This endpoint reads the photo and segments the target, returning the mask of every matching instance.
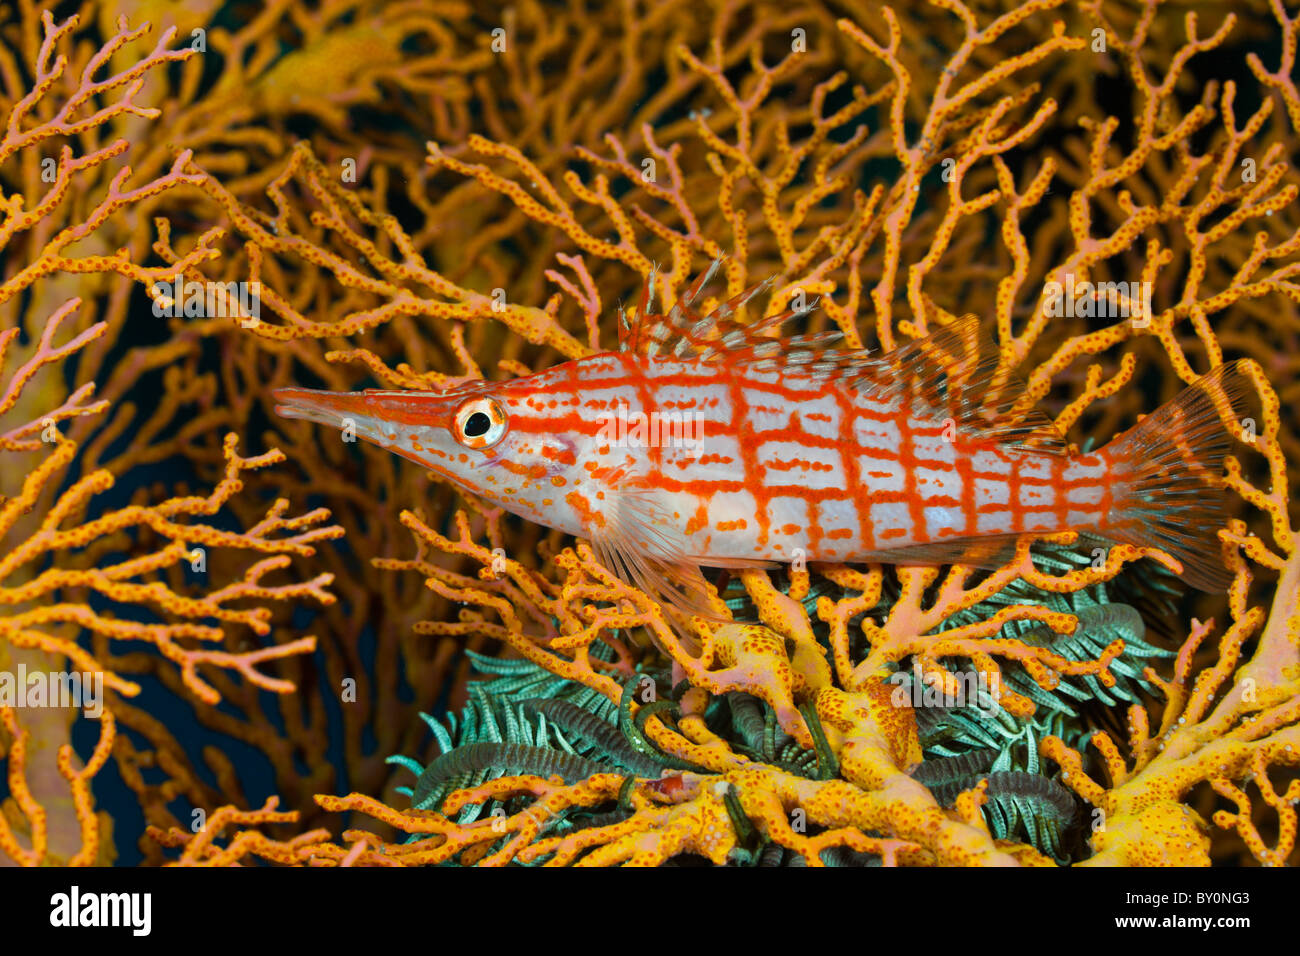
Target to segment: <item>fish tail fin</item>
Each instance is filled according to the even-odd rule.
[[[1183,564],[1182,580],[1200,590],[1222,590],[1232,578],[1223,563],[1217,532],[1224,524],[1228,493],[1223,480],[1223,463],[1237,436],[1250,440],[1254,430],[1242,401],[1251,392],[1251,380],[1239,363],[1229,363],[1212,370],[1127,432],[1117,437],[1104,450],[1114,464],[1113,505],[1099,532],[1109,540],[1132,545],[1161,548]]]

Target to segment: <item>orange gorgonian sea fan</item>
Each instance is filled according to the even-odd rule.
[[[179,153],[169,171],[141,182],[120,159],[131,144],[112,135],[112,125],[125,118],[155,121],[162,111],[140,102],[148,75],[192,55],[172,48],[174,30],[163,31],[152,50],[115,63],[148,31],[122,23],[101,49],[73,45],[76,18],[59,23],[44,12],[41,33],[27,46],[30,91],[19,95],[24,73],[11,54],[6,56],[6,118],[0,152],[3,216],[0,231],[6,265],[1,287],[4,431],[0,443],[5,459],[0,525],[4,533],[0,659],[7,678],[0,703],[8,792],[0,822],[0,851],[18,864],[102,862],[113,855],[93,806],[91,783],[113,749],[121,705],[142,691],[126,668],[107,663],[103,649],[119,641],[148,647],[168,663],[191,695],[214,706],[222,697],[205,673],[228,668],[256,687],[282,694],[293,690],[292,682],[263,671],[266,662],[313,651],[311,635],[244,651],[227,646],[235,633],[269,636],[267,601],[331,601],[328,572],[304,580],[282,579],[290,555],[312,555],[318,542],[339,536],[323,507],[294,515],[286,498],[264,505],[261,520],[238,532],[222,527],[221,514],[242,489],[248,473],[284,460],[277,450],[245,458],[233,431],[222,440],[223,477],[206,494],[156,494],[141,485],[126,501],[111,498],[119,476],[166,447],[137,441],[122,453],[84,453],[89,421],[107,416],[113,400],[95,395],[120,395],[149,368],[176,358],[175,348],[106,363],[129,318],[126,302],[134,283],[152,284],[175,269],[141,266],[149,237],[131,235],[135,217],[160,196],[200,181],[186,170],[190,153]],[[79,757],[67,739],[80,702],[66,697],[72,687],[89,698],[85,711],[97,711],[98,737],[92,752]],[[143,422],[121,405],[114,426],[153,436],[178,412],[174,395]],[[186,264],[214,255],[204,238],[184,260]],[[186,568],[208,580],[201,593],[183,583]],[[42,674],[62,693],[42,694]]]
[[[867,6],[842,19],[819,3],[514,6],[500,10],[358,1],[295,17],[278,8],[237,27],[217,10],[186,10],[145,29],[117,23],[106,0],[66,23],[25,5],[0,27],[3,308],[4,588],[0,669],[103,674],[105,707],[89,749],[72,747],[73,710],[0,705],[8,795],[0,821],[0,854],[20,863],[108,860],[134,842],[149,862],[657,864],[685,855],[713,862],[964,864],[1294,862],[1300,730],[1300,575],[1291,508],[1300,222],[1295,207],[1300,96],[1293,81],[1297,20],[1281,0],[1175,14],[1160,4],[1046,1]],[[697,304],[701,315],[775,275],[737,322],[817,303],[799,332],[837,332],[849,348],[891,351],[974,315],[997,348],[994,375],[1014,376],[1080,454],[1106,442],[1212,369],[1236,361],[1252,393],[1223,481],[1235,505],[1216,535],[1226,588],[1200,596],[1172,588],[1153,549],[1126,545],[1082,551],[1071,533],[1018,540],[992,567],[801,563],[710,578],[715,614],[682,627],[655,598],[613,574],[586,543],[511,516],[378,451],[272,415],[276,388],[443,390],[483,379],[514,379],[617,346],[619,310],[653,274],[667,312],[709,260],[726,255],[718,288]],[[146,820],[146,833],[110,836],[101,770],[111,758]],[[917,694],[950,701],[966,682],[998,689],[999,731]],[[175,708],[233,745],[191,754],[169,726]],[[432,745],[415,715],[467,705],[480,730],[438,723]],[[500,652],[478,664],[503,680],[466,689],[464,647]],[[217,291],[189,312],[171,300],[187,284]],[[132,705],[144,686],[176,704]],[[228,292],[257,290],[255,315]],[[556,726],[579,752],[557,757]],[[275,788],[249,784],[264,763]],[[281,693],[272,713],[258,689]]]

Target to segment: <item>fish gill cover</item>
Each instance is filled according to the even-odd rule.
[[[1300,310],[1298,12],[1284,0],[1191,3],[981,0],[834,6],[809,2],[338,3],[92,2],[41,7],[23,0],[0,11],[0,860],[15,864],[584,865],[1295,865],[1300,753],[1300,561],[1294,533]],[[648,282],[669,310],[719,257],[700,315],[771,279],[735,322],[795,311],[794,334],[881,356],[972,321],[993,348],[987,372],[1045,415],[1072,455],[1088,455],[1220,367],[1233,366],[1246,394],[1211,408],[1234,441],[1222,472],[1199,476],[1228,501],[1196,556],[1224,586],[1189,592],[1170,544],[1189,511],[1174,487],[1141,493],[1161,532],[1123,544],[1070,531],[1014,537],[967,564],[785,562],[703,572],[708,613],[689,616],[630,581],[608,549],[528,520],[341,430],[276,416],[277,389],[480,391],[616,348]]]

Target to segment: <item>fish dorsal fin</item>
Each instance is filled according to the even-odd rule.
[[[745,326],[734,320],[739,309],[773,284],[770,278],[700,316],[694,308],[723,261],[719,257],[694,282],[666,315],[652,312],[657,273],[653,270],[645,286],[634,322],[620,309],[620,349],[652,359],[674,359],[742,365],[749,370],[774,373],[868,392],[879,401],[897,399],[914,408],[942,418],[949,417],[969,435],[1047,453],[1064,453],[1067,445],[1053,422],[1039,409],[1022,401],[1026,385],[1021,377],[1001,367],[999,349],[981,329],[976,315],[959,317],[927,335],[881,355],[866,349],[835,349],[844,336],[837,330],[777,338],[768,334],[791,319],[809,312],[815,301],[803,310],[788,309]],[[931,313],[947,315],[935,306]]]
[[[834,330],[793,337],[773,338],[768,334],[796,316],[806,314],[811,307],[800,310],[788,309],[746,326],[733,318],[744,305],[772,286],[774,280],[769,278],[716,307],[712,312],[701,317],[696,308],[703,290],[716,274],[723,260],[719,257],[699,276],[666,314],[652,312],[658,274],[653,270],[644,286],[634,320],[629,321],[626,312],[620,308],[620,350],[652,359],[685,359],[708,362],[725,355],[731,361],[773,357],[791,349],[827,349],[842,338],[842,332]]]
[[[861,377],[851,380],[851,387],[897,397],[912,407],[927,409],[933,413],[949,417],[968,434],[1041,452],[1059,454],[1066,452],[1066,442],[1053,421],[1040,409],[1023,401],[1027,385],[1019,375],[1001,366],[999,349],[981,329],[977,316],[970,314],[864,364]]]
[[[976,315],[967,315],[882,355],[865,350],[829,349],[803,346],[797,339],[769,340],[729,354],[729,361],[745,363],[749,369],[780,374],[785,381],[797,377],[869,394],[874,401],[898,401],[904,406],[940,419],[950,418],[969,436],[1048,453],[1065,453],[1066,443],[1052,420],[1036,406],[1023,402],[1026,386],[1021,376],[1001,367],[999,349],[980,328]]]

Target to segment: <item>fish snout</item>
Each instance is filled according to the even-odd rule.
[[[362,410],[358,398],[360,393],[334,392],[301,388],[278,388],[271,391],[276,402],[274,413],[287,419],[298,419],[340,428],[344,420]]]
[[[377,426],[394,426],[447,427],[458,403],[456,398],[430,392],[369,390],[348,392],[337,392],[291,387],[272,389],[272,395],[276,402],[274,412],[284,418],[304,420],[341,429],[350,420],[361,433],[383,430]]]

